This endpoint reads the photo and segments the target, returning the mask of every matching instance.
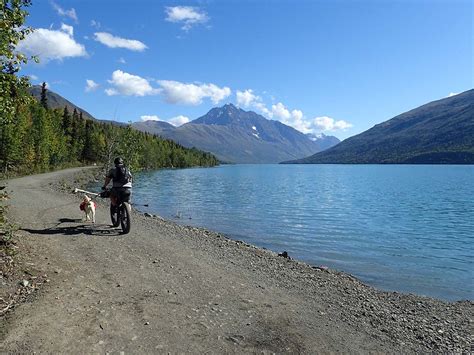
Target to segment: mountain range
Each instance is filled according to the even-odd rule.
[[[302,158],[328,148],[340,142],[335,136],[317,135],[306,135],[278,121],[269,120],[251,111],[245,111],[231,104],[227,104],[222,107],[213,108],[205,115],[195,120],[178,127],[163,121],[145,121],[132,123],[133,128],[172,140],[186,147],[195,147],[201,150],[211,152],[223,162],[236,163],[277,163],[285,160]],[[74,109],[83,113],[83,118],[96,120],[91,114],[50,90],[47,90],[46,95],[49,107],[63,109],[66,105],[71,113]],[[30,90],[31,94],[39,100],[41,95],[41,86],[35,85]],[[126,125],[122,122],[97,120],[118,125]]]
[[[195,147],[202,150],[211,152],[224,162],[241,163],[276,163],[286,160],[310,155],[339,143],[337,137],[321,135],[317,136],[309,136],[278,121],[267,119],[253,111],[246,111],[231,104],[227,104],[223,106],[211,109],[207,114],[181,126],[175,127],[165,122],[155,121],[136,122],[131,125],[135,128],[173,140],[186,147]]]
[[[381,164],[474,164],[474,88],[465,92],[446,98],[431,102],[376,125],[372,128],[362,133],[347,139],[332,148],[302,159],[285,162],[296,164],[314,164],[327,163],[350,164],[354,163]]]

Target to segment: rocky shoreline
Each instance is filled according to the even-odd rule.
[[[219,302],[208,302],[207,306],[197,307],[184,318],[190,320],[198,313],[203,320],[219,315],[227,315],[220,328],[233,330],[239,334],[217,339],[238,352],[268,351],[278,353],[350,352],[357,353],[373,352],[394,353],[468,353],[472,351],[472,321],[474,313],[474,303],[470,301],[448,302],[414,295],[380,291],[366,285],[351,275],[329,269],[312,266],[245,243],[206,229],[180,225],[150,214],[146,215],[133,211],[133,220],[136,233],[144,238],[142,242],[137,241],[131,253],[143,254],[155,239],[162,249],[164,244],[173,243],[173,258],[155,253],[149,256],[151,265],[173,269],[173,261],[181,258],[181,250],[185,252],[184,259],[191,258],[197,263],[202,262],[207,266],[202,270],[212,270],[212,275],[191,275],[192,270],[176,265],[176,270],[170,270],[194,285],[193,281],[202,276],[202,281],[196,287],[202,291],[202,283],[214,283],[213,276],[215,271],[220,279],[215,285],[223,284],[218,294]],[[77,201],[79,197],[70,194],[73,187],[84,186],[95,177],[93,170],[83,170],[80,174],[75,171],[74,178],[67,174],[52,178],[47,185],[49,189],[72,201]],[[181,302],[191,304],[207,297],[196,295],[192,298],[187,295],[197,291],[181,282],[178,290],[186,294]],[[261,314],[258,320],[246,321],[246,326],[237,326],[242,320],[241,309]],[[248,294],[242,301],[244,305],[235,310],[232,301],[238,294]],[[225,279],[236,277],[246,282],[225,284]],[[205,323],[206,332],[214,332],[214,322]],[[86,238],[80,239],[82,243],[92,243]],[[216,349],[203,346],[214,353]],[[314,348],[319,343],[327,345]]]

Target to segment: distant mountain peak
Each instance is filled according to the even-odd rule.
[[[316,140],[312,140],[301,132],[278,121],[268,119],[252,111],[246,111],[230,103],[213,108],[204,115],[182,126],[172,129],[164,129],[151,124],[145,126],[142,122],[139,128],[148,132],[155,133],[176,141],[187,147],[196,147],[206,151],[213,152],[221,161],[241,163],[275,163],[293,157],[305,157],[340,142],[336,137],[323,137]]]

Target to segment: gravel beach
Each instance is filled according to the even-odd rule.
[[[81,222],[80,197],[71,193],[72,187],[89,179],[94,169],[79,168],[9,180],[6,184],[10,197],[9,217],[19,226],[20,267],[23,297],[21,302],[0,316],[1,353],[213,353],[302,354],[329,353],[468,353],[472,351],[473,301],[463,301],[451,303],[419,296],[380,291],[365,285],[351,275],[285,258],[273,252],[258,248],[205,229],[182,226],[157,216],[133,212],[131,233],[126,235],[111,227],[106,201],[99,201],[96,224]],[[7,290],[8,280],[2,276],[4,294]]]

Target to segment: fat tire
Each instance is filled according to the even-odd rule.
[[[121,209],[120,218],[120,222],[122,229],[123,234],[127,234],[130,232],[131,228],[131,207],[129,203],[125,202],[123,202],[120,207]]]

